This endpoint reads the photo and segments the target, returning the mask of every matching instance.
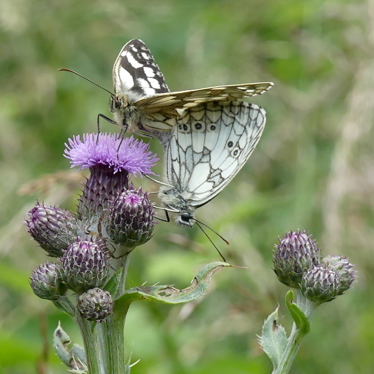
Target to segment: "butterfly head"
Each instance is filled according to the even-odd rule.
[[[185,212],[180,212],[176,219],[177,224],[181,226],[189,227],[191,228],[194,224],[196,222],[194,214],[191,212],[183,211]]]
[[[110,110],[113,114],[114,113],[122,109],[126,106],[127,106],[127,100],[126,96],[120,96],[113,94],[110,97],[110,104],[109,102]]]

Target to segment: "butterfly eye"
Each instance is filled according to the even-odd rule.
[[[180,214],[179,220],[182,225],[190,226],[190,227],[192,226],[192,222],[191,221],[194,217],[189,213],[185,213],[187,212]]]
[[[110,108],[111,112],[113,112],[123,107],[124,105],[123,100],[121,99],[117,96],[112,95],[110,98]]]

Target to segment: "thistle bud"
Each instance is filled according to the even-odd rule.
[[[353,268],[353,266],[346,257],[342,256],[328,256],[323,259],[323,263],[338,274],[340,282],[339,283],[339,290],[338,295],[340,295],[350,288],[356,277],[356,272]]]
[[[43,204],[37,203],[35,207],[29,212],[29,219],[25,220],[31,235],[47,253],[50,257],[61,257],[65,250],[68,248],[69,244],[75,241],[77,237],[79,229],[79,224],[77,218],[69,211],[56,207],[48,207]]]
[[[113,203],[109,216],[110,218],[106,228],[108,234],[115,243],[123,246],[130,250],[147,242],[152,236],[154,227],[156,223],[154,219],[154,211],[153,204],[149,199],[147,193],[143,193],[141,188],[138,190],[131,189],[122,192]]]
[[[322,303],[331,301],[337,297],[340,293],[339,289],[340,283],[339,275],[333,270],[328,266],[316,266],[308,270],[303,277],[301,284],[301,291],[306,298],[314,302]]]
[[[89,240],[82,241],[78,240],[69,247],[61,258],[61,262],[60,275],[61,279],[69,288],[78,293],[81,293],[91,288],[103,286],[109,274],[110,267],[107,254],[99,243]]]
[[[81,313],[82,317],[90,321],[102,322],[106,318],[113,312],[113,301],[112,297],[110,293],[99,288],[94,288],[88,290],[79,296],[78,303],[78,309]]]
[[[33,271],[32,275],[30,278],[30,284],[32,288],[35,295],[43,299],[54,300],[58,299],[59,296],[64,294],[67,289],[67,287],[61,283],[61,281],[59,277],[58,268],[59,265],[55,263],[46,263],[41,265]]]
[[[274,271],[278,277],[279,281],[290,287],[296,288],[300,288],[300,284],[303,274],[306,273],[309,268],[317,265],[321,262],[320,250],[317,246],[316,242],[305,231],[301,232],[288,232],[285,237],[279,240],[280,242],[277,246],[274,255],[273,264],[274,262]]]

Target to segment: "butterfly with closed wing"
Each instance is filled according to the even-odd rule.
[[[159,197],[168,211],[177,213],[176,222],[183,226],[191,227],[197,221],[194,215],[194,210],[210,201],[221,192],[241,169],[252,153],[260,138],[266,122],[266,112],[259,106],[240,101],[245,98],[265,93],[274,85],[270,82],[265,82],[218,86],[186,91],[170,92],[163,76],[150,51],[140,39],[133,39],[122,48],[113,66],[113,78],[114,92],[110,99],[110,109],[114,115],[115,122],[125,131],[145,133],[157,137],[164,146],[165,154],[165,182],[159,192]],[[59,69],[70,71],[106,90],[106,89],[75,72],[67,69]]]
[[[165,148],[165,185],[160,188],[159,197],[169,211],[177,213],[176,222],[183,226],[191,227],[196,221],[194,210],[210,201],[221,192],[240,170],[251,155],[260,138],[266,122],[266,113],[261,107],[241,101],[245,97],[253,96],[267,92],[274,84],[270,82],[266,82],[221,86],[176,92],[170,92],[163,76],[150,51],[141,40],[135,39],[128,42],[121,50],[113,66],[113,82],[115,94],[111,98],[111,110],[117,123],[133,132],[144,131],[157,137]]]

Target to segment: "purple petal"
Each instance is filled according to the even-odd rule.
[[[100,165],[108,166],[115,173],[125,170],[129,173],[136,175],[137,173],[144,174],[155,174],[150,170],[158,160],[157,155],[149,151],[149,145],[141,141],[137,140],[132,136],[128,138],[120,138],[113,134],[102,133],[98,134],[84,134],[82,142],[79,136],[75,136],[71,139],[68,139],[68,143],[65,143],[64,157],[68,158],[71,163],[71,167],[77,167],[84,169]]]

